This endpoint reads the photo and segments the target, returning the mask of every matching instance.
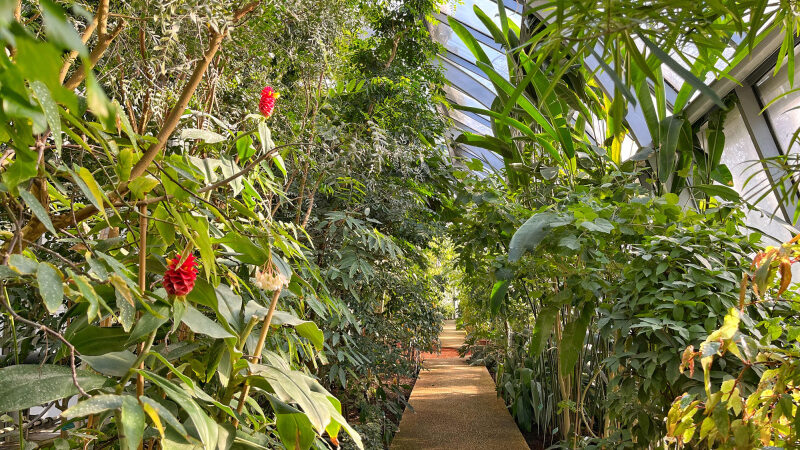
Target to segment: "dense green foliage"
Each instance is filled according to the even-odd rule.
[[[39,404],[61,410],[67,432],[57,441],[47,436],[41,445],[103,447],[119,440],[120,447],[161,446],[326,448],[344,440],[358,449],[388,444],[405,402],[409,382],[419,370],[420,352],[435,350],[443,312],[441,281],[427,247],[440,232],[435,220],[442,204],[448,202],[449,163],[437,145],[447,125],[435,108],[443,79],[431,56],[436,51],[422,20],[436,8],[432,2],[317,1],[313,2],[90,2],[59,5],[48,1],[1,2],[0,37],[7,50],[0,61],[2,166],[3,240],[0,405],[3,420],[26,425],[4,438],[41,440],[32,424]],[[165,290],[161,281],[171,259],[193,254],[199,260],[197,284],[186,296]],[[266,84],[281,94],[270,118],[258,114],[260,91]]]
[[[767,37],[780,37],[774,61],[793,75],[799,12],[797,1],[696,1],[534,2],[516,23],[501,6],[495,11],[472,10],[504,53],[508,76],[466,27],[452,17],[449,24],[490,82],[496,97],[489,110],[444,102],[445,80],[428,27],[442,5],[430,0],[212,1],[146,2],[0,0],[0,204],[0,282],[0,420],[15,432],[0,434],[5,443],[58,448],[384,448],[390,443],[424,352],[435,351],[443,317],[457,316],[467,332],[470,361],[489,367],[514,419],[546,445],[567,448],[743,448],[800,446],[800,305],[790,270],[800,256],[798,238],[781,245],[745,226],[745,215],[754,205],[723,162],[727,118],[737,97],[720,95],[708,82],[725,79]],[[492,135],[463,132],[450,143],[448,106],[489,118]],[[779,202],[796,203],[797,166],[792,157],[776,158]],[[463,144],[498,154],[503,167],[450,158]],[[667,78],[684,80],[672,97]]]
[[[536,432],[541,441],[567,448],[660,448],[665,447],[751,448],[769,445],[793,447],[798,443],[794,430],[798,414],[796,323],[800,314],[790,282],[795,244],[789,243],[753,260],[767,238],[745,226],[743,212],[749,208],[721,158],[725,142],[725,115],[734,106],[705,83],[726,76],[767,35],[778,32],[784,43],[777,53],[777,67],[786,62],[792,74],[798,8],[790,2],[656,2],[643,8],[641,2],[614,2],[613,8],[602,3],[538,2],[517,26],[500,7],[497,12],[473,8],[488,34],[504,49],[510,77],[502,76],[471,33],[451,19],[450,23],[499,94],[489,110],[460,105],[450,106],[489,117],[492,136],[463,132],[456,142],[488,149],[503,158],[503,167],[490,169],[475,159],[467,166],[483,174],[457,173],[465,184],[456,204],[463,211],[450,228],[465,281],[460,313],[473,363],[487,365],[496,375],[497,387],[522,429]],[[638,146],[629,119],[631,111],[640,111],[649,141]],[[664,72],[668,69],[686,82],[668,104]],[[696,98],[717,104],[701,121],[689,119]],[[735,33],[748,33],[738,46],[731,41]],[[631,159],[622,157],[625,145],[634,146]],[[794,195],[781,195],[782,202],[796,201]]]

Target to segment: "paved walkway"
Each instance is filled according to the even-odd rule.
[[[501,399],[497,397],[494,383],[485,367],[469,366],[462,358],[441,358],[427,360],[410,396],[410,403],[414,410],[406,409],[391,446],[392,450],[443,449],[449,450],[472,449],[529,450],[523,437]],[[456,330],[454,321],[446,321],[444,330],[440,337],[442,347],[458,348],[464,341],[464,332]]]

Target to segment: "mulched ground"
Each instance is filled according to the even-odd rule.
[[[525,439],[528,445],[531,450],[545,450],[547,447],[544,441],[540,435],[536,431],[527,432],[520,428],[520,431]]]
[[[459,358],[458,350],[455,348],[443,347],[439,353],[422,353],[423,360],[433,359],[452,358]]]

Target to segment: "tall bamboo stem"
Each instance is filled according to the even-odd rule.
[[[147,230],[148,226],[147,215],[147,205],[145,204],[140,205],[140,218],[139,222],[140,228],[139,257],[139,261],[138,282],[140,291],[144,294],[146,287],[146,262]],[[137,399],[143,395],[144,383],[144,379],[141,374],[137,374],[136,387]],[[144,350],[143,344],[140,344],[139,349],[140,352]],[[140,369],[144,369],[144,363],[143,360],[139,367]]]
[[[140,291],[144,294],[146,287],[146,256],[147,236],[148,224],[147,215],[148,209],[147,204],[142,204],[139,208],[140,215],[139,219],[140,231],[139,254],[139,263],[138,282]],[[142,373],[137,373],[136,386],[137,401],[143,395],[144,391],[144,379]],[[139,345],[140,358],[143,352],[149,351],[149,347],[152,343],[155,337],[155,331],[151,336],[147,345],[143,343]],[[143,357],[138,369],[144,369],[144,362]],[[143,450],[143,441],[139,443],[138,450]]]

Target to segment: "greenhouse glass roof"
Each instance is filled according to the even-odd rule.
[[[752,193],[740,187],[751,176],[762,184],[775,183],[781,176],[772,168],[754,166],[754,161],[782,155],[800,153],[800,144],[790,142],[793,134],[800,126],[800,91],[789,85],[785,61],[776,76],[771,76],[775,71],[775,53],[781,44],[779,32],[761,38],[745,58],[734,59],[736,47],[745,39],[745,35],[735,34],[714,67],[720,72],[707,74],[705,81],[721,98],[732,94],[736,96],[737,106],[726,119],[726,141],[723,159],[731,170],[737,190],[746,200],[755,201]],[[501,76],[508,78],[509,70],[504,49],[496,43],[474,11],[476,5],[499,26],[501,21],[496,0],[464,0],[444,3],[429,25],[431,37],[442,45],[440,60],[449,84],[445,89],[447,100],[454,104],[481,109],[490,109],[496,95],[493,85],[476,63],[475,58],[448,23],[448,19],[455,19],[474,37]],[[794,221],[795,209],[781,205],[773,193],[756,202],[757,209],[748,213],[748,224],[777,239],[789,238],[791,231],[786,228]],[[636,105],[629,105],[626,120],[629,131],[622,145],[622,158],[626,159],[652,142],[642,111]],[[492,135],[491,122],[486,115],[450,108],[447,112],[453,122],[453,137],[464,131]],[[503,158],[489,150],[459,143],[453,151],[460,156],[479,159],[496,169],[503,168]],[[685,110],[687,117],[701,128],[706,115],[716,107],[710,99],[695,92]],[[674,103],[684,82],[680,75],[668,67],[662,67],[665,83],[665,95],[668,108]],[[614,80],[604,72],[596,57],[585,62],[595,71],[600,86],[610,97],[614,90]],[[522,25],[524,4],[513,0],[502,0],[506,14],[517,27]],[[687,46],[680,57],[674,57],[685,69],[690,70],[698,51]],[[596,143],[595,135],[605,135],[605,124],[598,120],[587,127],[587,139]],[[775,103],[769,103],[780,94],[787,94]],[[603,54],[602,49],[597,49],[596,54]],[[800,45],[794,52],[800,54]]]

